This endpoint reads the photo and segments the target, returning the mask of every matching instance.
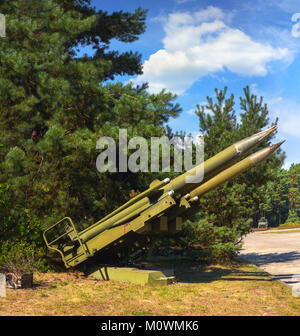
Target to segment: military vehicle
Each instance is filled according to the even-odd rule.
[[[265,217],[261,217],[258,222],[258,228],[268,228],[268,221]]]

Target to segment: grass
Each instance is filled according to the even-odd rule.
[[[300,226],[300,223],[288,222],[284,222],[286,223],[280,224],[280,227],[287,227],[296,226]]]
[[[295,298],[291,294],[291,289],[273,279],[253,265],[243,263],[229,266],[214,265],[210,266],[203,266],[195,264],[182,264],[174,265],[178,280],[175,284],[163,287],[151,287],[118,282],[103,282],[84,277],[82,273],[34,273],[34,281],[36,285],[34,289],[7,289],[7,298],[0,298],[0,315],[86,315],[109,316],[190,316],[217,315],[221,316],[232,315],[284,315],[300,315],[300,300]]]
[[[300,223],[287,222],[283,224],[281,224],[277,227],[268,228],[271,230],[281,229],[282,227],[282,229],[285,228],[298,228],[300,227]]]

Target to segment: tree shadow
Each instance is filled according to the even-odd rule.
[[[294,285],[300,283],[300,273],[296,274],[292,273],[288,274],[276,274],[272,275],[274,278],[275,279],[283,282],[288,285]],[[300,272],[300,269],[299,270]]]
[[[174,272],[179,282],[190,283],[207,283],[218,280],[231,281],[272,281],[279,280],[289,285],[299,283],[300,279],[300,268],[299,266],[298,277],[295,273],[277,274],[273,274],[271,275],[264,271],[242,271],[238,265],[231,267],[210,267],[191,265],[185,267],[181,265],[174,266]],[[259,267],[267,265],[267,264],[288,262],[298,260],[300,261],[300,251],[290,251],[292,252],[276,253],[267,253],[263,254],[255,253],[250,253],[239,255],[242,263],[240,265],[249,263]]]
[[[224,281],[274,281],[274,279],[270,278],[266,272],[260,271],[244,271],[238,268],[220,268],[216,266],[211,267],[204,267],[196,269],[193,267],[188,267],[179,269],[175,269],[174,273],[178,282],[187,283],[208,283],[219,280]]]
[[[280,253],[265,253],[267,254],[249,253],[241,255],[239,256],[242,258],[258,266],[266,265],[272,263],[279,263],[298,260],[299,260],[300,263],[300,253],[297,251],[290,251],[292,252]]]
[[[210,283],[214,281],[261,281],[268,282],[275,281],[267,272],[257,269],[252,270],[242,269],[243,266],[248,266],[250,263],[241,258],[237,258],[227,265],[215,265],[204,262],[202,263],[196,260],[185,259],[183,260],[170,259],[169,261],[166,260],[158,262],[148,262],[144,265],[146,269],[160,270],[167,276],[175,275],[176,282],[183,283]]]

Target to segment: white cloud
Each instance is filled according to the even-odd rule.
[[[289,13],[300,12],[300,7],[299,0],[287,0],[283,1],[273,1],[272,4],[276,6],[277,6],[284,11]]]
[[[296,102],[296,101],[280,97],[268,100],[267,99],[268,106],[272,116],[279,118],[279,132],[285,135],[300,138],[300,103]]]
[[[188,12],[179,12],[171,14],[163,22],[163,27],[166,35],[163,40],[163,48],[150,56],[143,66],[143,74],[133,81],[139,83],[147,81],[151,92],[158,92],[163,88],[181,95],[196,81],[206,75],[227,69],[242,76],[266,76],[270,62],[275,60],[290,61],[290,54],[287,48],[274,47],[267,43],[256,42],[249,36],[240,30],[230,27],[228,23],[233,13],[226,13],[218,8],[210,6],[206,9],[192,13]]]
[[[278,136],[283,139],[290,136],[296,138],[300,138],[300,103],[292,99],[287,98],[283,97],[279,94],[277,95],[268,93],[258,89],[257,84],[250,84],[251,92],[259,97],[262,96],[267,104],[271,121],[275,121],[276,117],[279,119],[278,128]]]
[[[178,4],[183,4],[191,2],[195,2],[197,0],[176,0],[174,1]]]
[[[196,109],[194,108],[192,109],[190,109],[186,111],[187,114],[192,115],[197,115],[195,113]]]
[[[295,160],[291,160],[285,159],[284,163],[282,167],[283,168],[287,170],[289,170],[289,169],[293,163],[294,164],[300,163],[299,161],[299,157],[298,160],[295,156]]]
[[[204,112],[211,115],[212,117],[214,114],[211,110],[206,108],[207,104],[207,101],[203,101],[196,105],[199,105],[199,107],[204,107]],[[196,114],[197,108],[195,107],[196,108],[192,108],[184,112],[190,115],[196,116]],[[222,109],[225,105],[223,103]]]
[[[281,149],[286,152],[287,157],[283,166],[286,169],[288,169],[292,163],[299,163],[300,161],[299,143],[300,137],[300,102],[289,98],[283,97],[279,94],[266,92],[262,90],[260,90],[256,84],[251,84],[251,92],[259,97],[261,96],[264,98],[264,102],[267,103],[269,114],[270,122],[274,122],[277,117],[279,119],[278,124],[278,131],[275,142],[279,141],[286,140]]]

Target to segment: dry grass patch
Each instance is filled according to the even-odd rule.
[[[174,265],[178,280],[175,284],[163,287],[152,287],[116,282],[106,282],[98,281],[85,277],[79,273],[50,273],[46,274],[38,273],[34,274],[34,281],[37,286],[33,289],[21,289],[17,290],[7,289],[7,298],[0,298],[0,315],[82,315],[115,316],[168,315],[172,316],[179,315],[187,316],[220,315],[300,315],[300,300],[291,296],[291,289],[273,279],[253,265],[243,264],[228,267],[216,265],[211,266],[183,265],[179,266]]]
[[[263,234],[284,234],[293,233],[300,232],[300,229],[289,229],[291,230],[282,231],[284,230],[280,231],[275,231],[263,232]]]

